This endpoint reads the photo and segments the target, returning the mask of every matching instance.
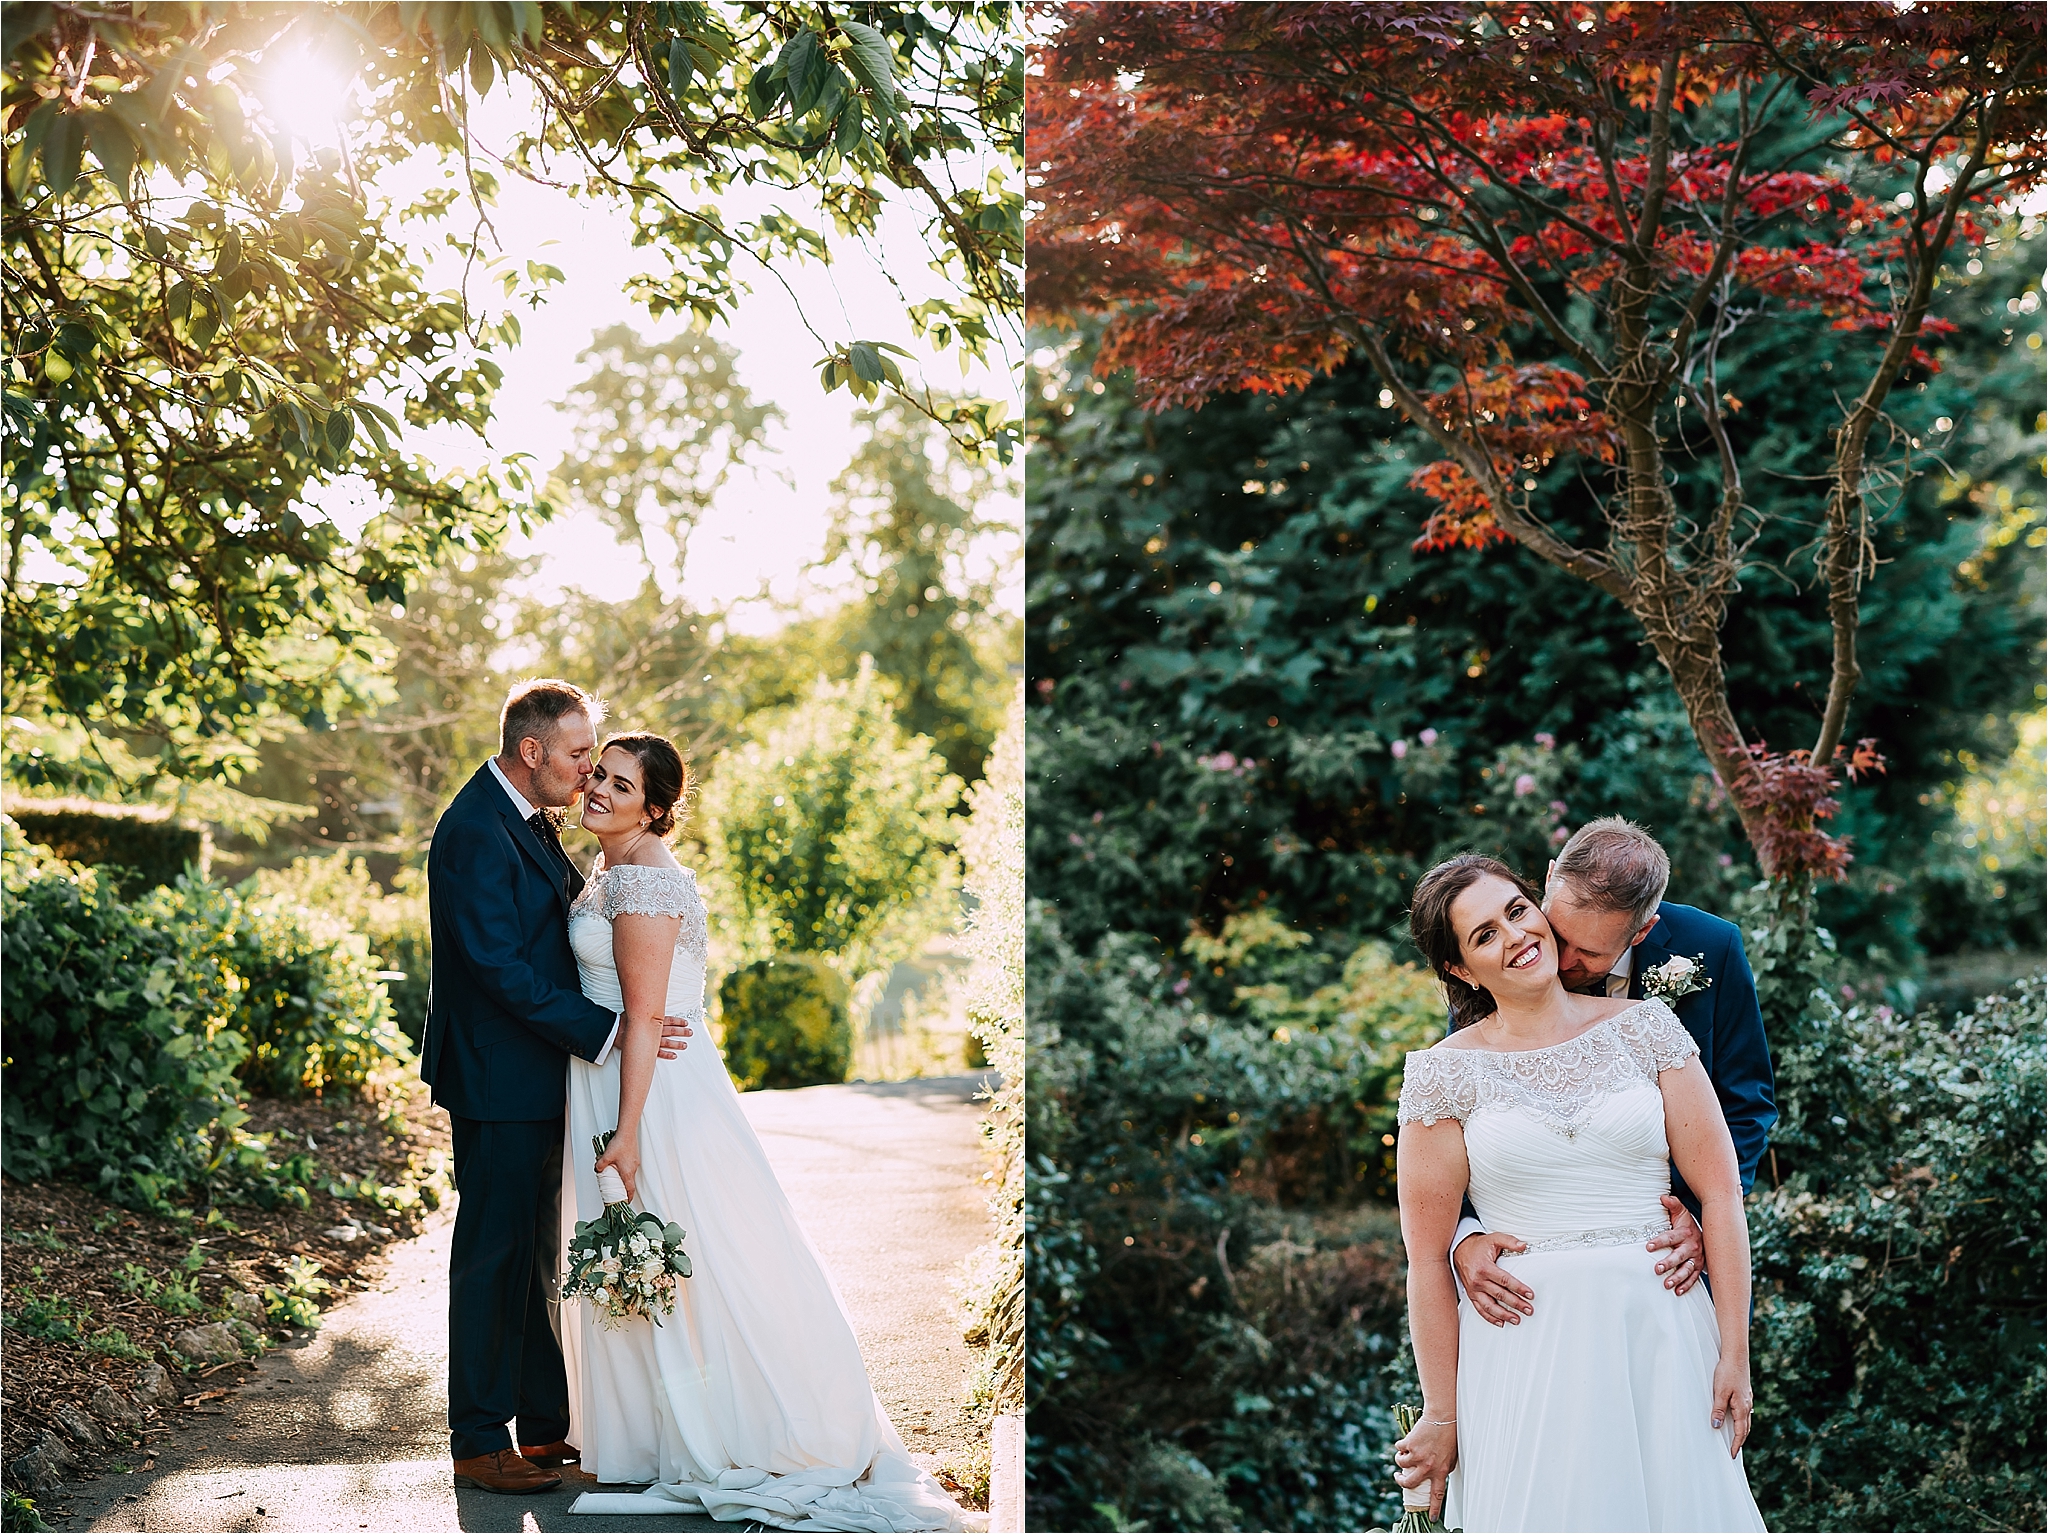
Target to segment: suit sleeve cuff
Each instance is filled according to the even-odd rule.
[[[612,1049],[618,1038],[623,1019],[623,1013],[619,1013],[615,1019],[613,1028],[604,1043],[591,1062],[594,1066],[601,1067],[605,1064]]]

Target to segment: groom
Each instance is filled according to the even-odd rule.
[[[432,966],[429,1014],[420,1050],[422,1077],[451,1118],[458,1202],[449,1285],[449,1417],[455,1486],[510,1493],[543,1492],[562,1483],[553,1468],[580,1458],[568,1443],[569,1397],[564,1361],[549,1310],[558,1251],[568,1057],[603,1064],[617,1037],[622,1017],[583,996],[567,931],[568,910],[584,883],[557,836],[559,812],[582,792],[591,773],[602,704],[569,683],[544,678],[515,686],[500,713],[500,754],[474,773],[435,827],[428,863]],[[662,1058],[686,1047],[687,1020],[663,1019]]]
[[[1624,819],[1611,817],[1588,823],[1567,842],[1547,871],[1544,907],[1556,940],[1560,977],[1567,990],[1644,999],[1644,975],[1673,958],[1700,961],[1699,988],[1670,1002],[1678,1018],[1696,1043],[1730,1129],[1745,1197],[1753,1183],[1776,1114],[1772,1069],[1752,975],[1737,926],[1695,908],[1662,900],[1669,876],[1669,856],[1648,832]],[[1533,1314],[1533,1292],[1498,1264],[1498,1256],[1524,1244],[1508,1232],[1485,1232],[1471,1217],[1457,1227],[1452,1266],[1479,1316],[1498,1326]],[[1667,1250],[1657,1269],[1679,1295],[1705,1274],[1698,1201],[1673,1167],[1669,1208],[1674,1228],[1649,1244]]]

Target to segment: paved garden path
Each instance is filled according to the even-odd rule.
[[[568,1515],[575,1494],[596,1484],[570,1470],[559,1492],[521,1498],[453,1489],[445,1443],[446,1287],[452,1210],[443,1209],[420,1237],[394,1247],[373,1286],[333,1307],[316,1336],[233,1372],[244,1381],[232,1395],[179,1410],[180,1429],[157,1443],[153,1470],[104,1477],[72,1489],[56,1529],[187,1531],[567,1530],[599,1534],[595,1521]],[[847,1300],[877,1390],[914,1454],[931,1469],[970,1447],[976,1432],[959,1405],[967,1361],[951,1291],[962,1258],[987,1238],[973,1077],[747,1094],[744,1104],[793,1203]],[[704,1518],[632,1519],[635,1531],[734,1529]]]

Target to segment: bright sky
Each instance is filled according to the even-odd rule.
[[[753,291],[742,299],[737,316],[712,331],[739,352],[739,374],[758,399],[774,402],[784,414],[752,468],[736,471],[690,539],[680,589],[707,609],[738,602],[728,621],[741,632],[770,632],[795,612],[817,611],[844,599],[848,571],[806,569],[821,555],[830,509],[829,487],[858,444],[851,393],[824,394],[816,372],[825,350],[802,323],[833,344],[855,339],[891,341],[910,349],[929,383],[941,390],[1010,397],[1017,415],[1016,383],[999,355],[963,376],[959,364],[914,340],[903,309],[942,290],[930,268],[917,204],[895,193],[875,249],[839,240],[833,265],[795,264],[776,274],[742,259],[734,268]],[[466,434],[411,434],[410,443],[445,468],[478,466],[490,453],[529,452],[543,471],[554,469],[569,445],[568,420],[554,406],[581,371],[576,360],[596,330],[621,321],[655,339],[686,328],[672,318],[657,323],[624,295],[626,280],[661,263],[658,249],[632,247],[630,221],[617,205],[594,204],[505,172],[492,220],[507,257],[551,263],[567,275],[540,310],[520,309],[521,346],[492,353],[505,375],[487,448]],[[565,512],[514,548],[543,557],[531,589],[542,596],[571,586],[614,601],[636,591],[647,568],[639,550],[621,546],[593,512]],[[1014,613],[1022,610],[1020,536],[978,550],[981,564],[1008,563],[1000,601]],[[501,84],[476,119],[484,143],[506,144],[519,103]],[[453,174],[423,159],[386,175],[380,186],[405,199]],[[723,199],[729,222],[769,203],[766,196],[750,190]],[[460,260],[441,250],[433,263],[433,284],[460,281]],[[985,510],[1021,529],[1021,471],[1012,505]],[[470,225],[461,206],[430,237]],[[472,295],[489,300],[500,290],[472,278]],[[665,591],[676,589],[669,570],[656,571]],[[347,515],[333,498],[322,498],[342,522]]]

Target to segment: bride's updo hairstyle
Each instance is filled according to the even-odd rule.
[[[645,807],[651,818],[649,828],[658,837],[665,838],[675,830],[678,809],[689,788],[688,770],[678,750],[667,738],[648,732],[631,732],[610,736],[603,744],[599,756],[616,747],[630,752],[638,762]]]
[[[1410,912],[1410,936],[1446,990],[1454,1031],[1485,1019],[1498,1009],[1494,997],[1486,989],[1473,987],[1449,972],[1449,966],[1465,962],[1450,910],[1456,899],[1476,882],[1490,875],[1512,883],[1532,905],[1541,906],[1541,899],[1531,886],[1499,860],[1475,854],[1458,855],[1430,869],[1416,885]]]

